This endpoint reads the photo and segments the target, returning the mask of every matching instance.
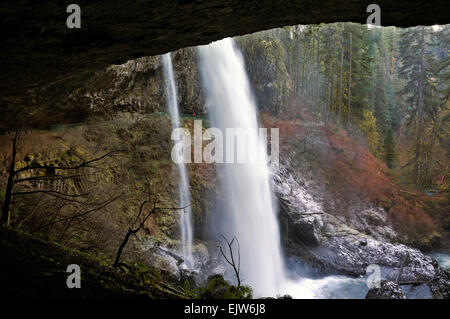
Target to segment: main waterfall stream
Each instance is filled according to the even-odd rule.
[[[179,207],[186,207],[180,211],[180,225],[182,244],[182,252],[184,260],[184,265],[182,266],[189,269],[194,266],[194,262],[192,252],[192,247],[193,235],[191,215],[191,198],[189,188],[189,181],[184,161],[182,160],[183,150],[175,153],[177,165],[180,177],[179,182]],[[173,132],[179,135],[172,137],[176,140],[180,140],[179,131],[175,129],[180,127],[179,109],[178,106],[177,92],[170,52],[163,55],[164,74],[166,85],[166,92],[168,103],[169,112],[172,120]]]
[[[224,236],[230,239],[236,236],[240,245],[241,267],[241,276],[244,280],[244,284],[249,284],[253,289],[256,295],[274,295],[280,292],[281,286],[285,280],[285,274],[281,250],[277,213],[273,202],[269,179],[269,169],[264,160],[254,163],[232,163],[216,164],[223,191],[225,207],[225,223],[221,226]],[[239,50],[232,39],[228,38],[199,48],[200,66],[210,121],[212,126],[224,132],[224,138],[223,145],[227,144],[225,133],[227,129],[249,129],[258,130],[257,109],[244,66],[244,62]],[[266,145],[256,134],[249,134],[246,146],[246,155],[259,154],[266,154]]]

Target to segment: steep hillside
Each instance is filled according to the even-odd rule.
[[[148,268],[142,264],[135,264],[128,270],[113,268],[106,261],[78,251],[69,249],[59,244],[44,241],[35,236],[9,229],[2,226],[0,230],[0,262],[1,266],[0,279],[0,295],[10,298],[15,297],[38,298],[42,299],[53,298],[61,299],[70,298],[130,298],[137,299],[160,298],[186,298],[187,296],[183,289],[174,285],[162,277],[158,270]],[[66,282],[72,271],[67,273],[67,267],[72,264],[80,265],[81,275],[81,289],[68,289]]]
[[[443,193],[437,196],[428,196],[417,190],[401,183],[395,172],[388,168],[382,160],[377,158],[369,151],[367,143],[361,133],[349,133],[335,125],[313,121],[311,111],[301,103],[297,103],[296,107],[304,109],[298,113],[304,115],[295,120],[279,119],[266,114],[263,118],[263,127],[279,127],[281,144],[280,159],[289,170],[295,172],[296,178],[310,184],[310,194],[322,201],[324,211],[341,218],[360,231],[372,235],[376,233],[377,223],[384,225],[391,225],[397,234],[390,239],[427,250],[438,247],[441,243],[442,235],[447,236],[445,226],[442,222],[448,202]],[[373,224],[366,225],[359,220],[362,212],[369,207],[378,207],[386,213],[387,221],[381,221],[374,216]]]

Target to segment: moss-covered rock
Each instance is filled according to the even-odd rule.
[[[244,286],[239,287],[231,285],[227,282],[225,280],[222,275],[214,275],[209,278],[207,283],[204,288],[199,289],[199,295],[201,299],[252,299],[252,291],[250,287]]]

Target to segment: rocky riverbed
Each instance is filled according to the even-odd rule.
[[[287,253],[305,260],[315,268],[324,273],[336,273],[354,277],[367,276],[369,265],[379,267],[381,279],[390,282],[397,281],[401,283],[422,283],[430,288],[419,294],[423,297],[431,296],[444,297],[448,295],[449,288],[448,273],[443,270],[435,259],[424,254],[419,250],[399,243],[395,232],[387,219],[386,213],[383,209],[369,206],[364,208],[357,214],[351,214],[352,220],[346,220],[342,217],[332,215],[324,210],[320,199],[311,194],[316,188],[311,182],[305,181],[297,182],[298,178],[294,177],[287,168],[282,167],[274,177],[274,189],[280,203],[280,216],[283,240]],[[405,290],[412,290],[410,285],[405,285]],[[361,228],[367,231],[362,233]]]

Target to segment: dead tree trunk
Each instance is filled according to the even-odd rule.
[[[315,93],[315,98],[320,104],[320,97],[319,99],[320,93],[320,87],[319,83],[320,73],[319,54],[320,44],[320,29],[318,29],[317,32],[317,42],[316,61],[316,75],[315,73],[316,79],[316,85],[314,95]]]
[[[352,73],[352,34],[350,31],[349,40],[349,74],[348,93],[348,120],[351,124],[352,119],[351,114],[352,116],[351,109],[351,93]]]
[[[419,85],[418,90],[417,115],[417,134],[415,154],[414,162],[413,175],[415,183],[419,184],[424,181],[419,177],[421,177],[422,165],[423,167],[422,158],[423,147],[422,144],[422,129],[423,109],[423,105],[424,101],[423,97],[424,83],[424,59],[425,51],[424,28],[422,25],[421,29],[420,50],[420,72],[418,84]]]
[[[138,227],[134,229],[133,230],[130,226],[119,248],[114,262],[113,267],[123,266],[127,267],[127,265],[122,263],[120,263],[120,258],[122,254],[123,250],[127,244],[131,236],[131,235],[135,235],[144,225],[146,221],[150,216],[152,214],[155,212],[156,208],[157,199],[155,199],[153,204],[153,208],[150,211],[140,223]],[[147,201],[142,202],[140,206],[138,214],[134,223],[132,224],[136,224],[136,222],[138,222],[141,215],[146,204],[150,203],[150,200],[145,200]]]
[[[340,75],[339,94],[337,110],[338,116],[338,121],[339,119],[339,115],[341,114],[342,102],[343,81],[343,68],[344,48],[344,37],[342,37],[341,46],[340,66]]]
[[[16,131],[13,141],[12,153],[8,179],[7,184],[4,201],[3,203],[2,210],[1,223],[8,226],[10,218],[10,209],[12,193],[14,182],[15,171],[15,167],[17,148],[17,141],[19,133],[20,132]]]
[[[152,200],[147,200],[141,203],[137,216],[133,224],[134,226],[138,222],[143,212],[145,206],[153,201],[153,206],[151,210],[144,217],[136,228],[129,227],[129,228],[122,242],[119,247],[113,266],[113,267],[117,267],[122,266],[128,268],[126,264],[120,262],[120,258],[129,240],[132,235],[136,235],[139,231],[145,224],[145,223],[151,215],[155,213],[159,210],[165,210],[170,209],[175,210],[184,209],[192,205],[190,204],[181,208],[173,207],[156,207],[159,202],[157,196]]]
[[[123,251],[123,250],[127,244],[131,235],[136,234],[139,229],[132,230],[134,229],[129,228],[126,234],[124,239],[121,244],[119,248],[114,262],[113,267],[123,266],[127,267],[126,264],[120,263],[120,258]]]

